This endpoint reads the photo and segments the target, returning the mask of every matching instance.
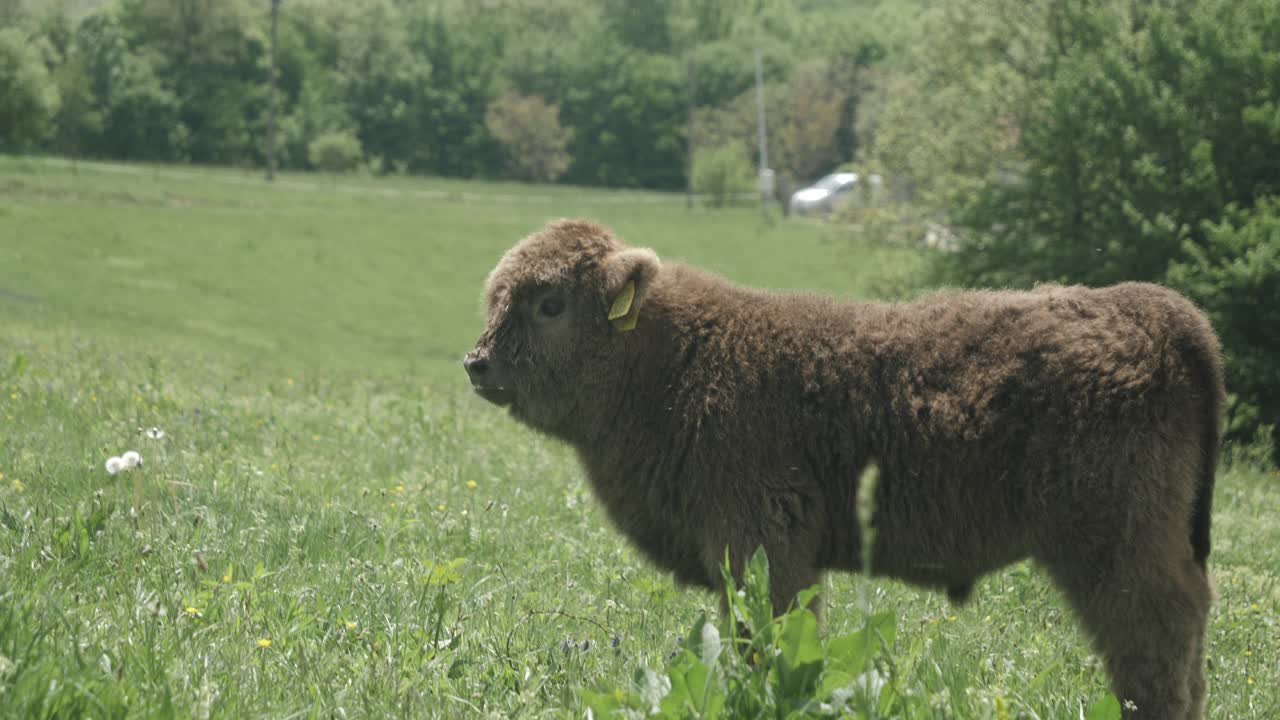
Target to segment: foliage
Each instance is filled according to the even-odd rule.
[[[560,127],[557,108],[536,96],[522,96],[511,89],[490,105],[485,117],[485,124],[491,134],[505,146],[514,176],[520,179],[546,182],[554,180],[566,170],[570,163],[570,158],[565,148],[572,136],[572,131]]]
[[[1227,431],[1230,439],[1249,442],[1257,432],[1269,437],[1273,463],[1280,465],[1280,335],[1275,330],[1280,327],[1280,197],[1265,198],[1251,211],[1234,206],[1220,222],[1207,224],[1205,245],[1186,241],[1186,259],[1176,262],[1169,272],[1169,282],[1188,293],[1207,311],[1225,346],[1230,349],[1226,356],[1227,385],[1236,397]]]
[[[850,159],[856,146],[870,137],[860,137],[855,126],[861,99],[868,90],[866,65],[881,52],[872,45],[858,50],[867,56],[842,56],[833,61],[820,60],[803,63],[791,70],[786,80],[767,85],[765,96],[766,127],[770,165],[787,186],[811,182]],[[732,143],[754,153],[758,140],[757,100],[754,86],[749,87],[717,107],[702,108],[695,114],[694,142],[696,147],[714,147]]]
[[[1104,285],[1122,280],[1169,281],[1171,265],[1183,261],[1204,268],[1229,249],[1212,247],[1225,239],[1220,224],[1228,207],[1250,208],[1280,188],[1280,169],[1268,159],[1280,155],[1280,75],[1272,71],[1280,65],[1280,4],[1274,0],[1207,0],[1189,5],[1176,2],[1141,4],[1114,2],[1054,5],[1006,31],[1021,52],[986,55],[985,66],[999,68],[1024,100],[1025,111],[1012,114],[1016,154],[1001,165],[968,174],[969,183],[955,185],[951,217],[963,240],[959,251],[942,258],[943,279],[987,285],[1028,285],[1040,279]],[[1277,358],[1263,334],[1234,331],[1257,317],[1244,306],[1206,301],[1220,308],[1227,356],[1250,365],[1234,388],[1243,404],[1265,409],[1262,417],[1233,432],[1235,438],[1254,434],[1258,421],[1274,425],[1277,406],[1268,389]],[[1259,363],[1273,369],[1257,375]]]
[[[334,173],[350,172],[358,167],[364,155],[359,139],[350,131],[335,131],[321,134],[309,144],[308,156],[312,165],[322,171]]]
[[[774,150],[770,157],[778,157],[775,166],[797,179],[817,178],[851,155],[842,154],[838,147],[840,129],[850,125],[848,102],[851,90],[844,82],[839,82],[832,68],[823,62],[800,67],[788,81],[784,110],[774,118]]]
[[[874,87],[869,104],[876,108],[875,117],[862,119],[875,129],[873,141],[862,145],[857,160],[861,168],[882,173],[899,197],[910,199],[914,214],[945,221],[957,198],[965,198],[990,177],[1016,159],[1019,122],[1032,97],[1027,68],[1036,64],[1044,48],[1045,4],[1006,0],[953,0],[935,5],[921,19],[920,39],[911,56],[912,70],[884,76]]]
[[[579,691],[591,711],[599,718],[624,717],[696,718],[923,717],[932,714],[931,698],[912,690],[901,667],[909,659],[897,643],[897,620],[893,611],[862,613],[855,631],[828,639],[820,637],[817,618],[808,606],[819,590],[818,586],[801,592],[793,608],[775,618],[769,595],[767,556],[759,547],[743,570],[740,590],[726,561],[723,572],[727,610],[718,627],[701,614],[691,627],[681,647],[669,655],[662,672],[645,667],[636,670],[629,685]],[[1106,695],[1091,706],[1087,718],[1119,720],[1120,705],[1113,695]],[[996,702],[996,716],[1000,717],[1001,702]]]
[[[0,148],[21,150],[41,140],[48,134],[50,121],[57,109],[59,98],[56,86],[51,83],[40,53],[31,45],[27,37],[18,28],[0,28]]]
[[[266,14],[254,12],[259,4],[244,0],[222,0],[217,3],[163,0],[120,0],[119,21],[131,55],[145,54],[158,80],[174,94],[178,120],[189,130],[183,150],[194,163],[237,164],[259,160],[260,134],[266,122],[267,47],[261,23]]]
[[[740,146],[735,144],[727,144],[716,148],[700,149],[695,153],[693,165],[693,188],[695,193],[705,196],[707,204],[713,207],[721,207],[734,200],[736,195],[750,193],[754,187],[752,164]]]
[[[1280,77],[1268,70],[1280,63],[1280,52],[1267,38],[1280,37],[1280,6],[1273,0],[1248,0],[1241,3],[1212,0],[1189,7],[1159,3],[1144,11],[1117,4],[1066,10],[1050,19],[1052,46],[1068,48],[1047,57],[1038,72],[1041,100],[1022,122],[1020,147],[1025,162],[1008,180],[989,182],[958,218],[973,238],[957,259],[965,277],[982,281],[1027,283],[1035,279],[1060,279],[1102,284],[1124,279],[1160,281],[1187,243],[1204,244],[1206,221],[1217,221],[1227,203],[1253,204],[1257,198],[1280,188],[1280,170],[1262,159],[1280,152],[1274,107],[1280,100]]]
[[[277,51],[279,99],[277,157],[280,168],[309,168],[308,147],[321,134],[348,128],[356,133],[374,169],[461,177],[531,177],[485,122],[489,108],[508,93],[539,97],[560,110],[558,122],[569,139],[569,163],[562,173],[539,171],[534,174],[584,184],[672,189],[685,187],[688,155],[685,133],[690,107],[716,108],[748,90],[754,80],[752,52],[763,50],[768,81],[781,82],[803,59],[826,60],[841,67],[851,57],[877,62],[862,50],[876,41],[855,31],[884,1],[852,9],[756,0],[725,2],[562,0],[413,3],[391,0],[351,3],[338,0],[287,0],[280,8]],[[28,113],[30,122],[54,127],[31,140],[39,150],[136,160],[176,160],[245,166],[265,164],[271,52],[266,4],[251,0],[217,2],[146,0],[27,2],[11,0],[5,11],[41,51],[55,89],[68,99],[63,112]],[[851,153],[852,134],[843,129],[838,152]],[[852,118],[853,96],[847,92],[842,118]]]
[[[1045,280],[1103,285],[1120,281],[1189,282],[1174,266],[1197,267],[1202,285],[1234,284],[1225,278],[1208,279],[1206,268],[1236,252],[1219,246],[1230,207],[1246,212],[1280,189],[1280,171],[1270,159],[1280,154],[1280,1],[1274,0],[1203,0],[1198,2],[1102,0],[1080,3],[1024,3],[1013,0],[951,0],[927,12],[909,66],[875,84],[873,143],[859,155],[859,169],[883,172],[893,190],[888,207],[850,210],[845,219],[880,236],[928,242],[940,236],[954,252],[938,254],[930,283],[1024,287]],[[1234,331],[1254,321],[1246,307],[1202,297],[1202,303],[1220,308],[1214,323],[1222,327],[1228,363],[1249,357],[1250,370],[1231,371],[1236,400],[1231,437],[1239,441],[1280,420],[1267,388],[1277,357],[1261,334]]]

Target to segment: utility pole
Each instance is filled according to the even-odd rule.
[[[269,112],[267,142],[267,158],[266,181],[273,181],[276,169],[276,142],[278,102],[277,95],[277,33],[279,9],[281,0],[271,0],[270,45],[270,77]]]
[[[773,171],[769,168],[767,144],[767,134],[765,114],[765,102],[762,63],[762,53],[757,47],[754,51],[755,65],[757,110],[759,145],[759,177],[762,206],[762,210],[767,216],[769,199],[773,193]]]

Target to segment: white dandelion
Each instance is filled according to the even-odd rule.
[[[152,427],[144,431],[144,434],[148,439],[159,440],[164,438],[166,434],[163,430],[158,427]]]
[[[105,468],[109,474],[114,475],[123,470],[126,469],[124,461],[121,457],[113,456],[106,461]]]
[[[121,457],[121,459],[125,465],[125,469],[131,470],[142,465],[143,461],[141,455],[135,451],[131,450],[124,453]]]

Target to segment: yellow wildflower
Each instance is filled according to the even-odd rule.
[[[222,582],[227,583],[232,582],[233,576],[229,573],[222,575]]]
[[[441,512],[445,511],[446,507],[446,505],[442,503],[442,504],[438,505],[438,511],[442,511]]]
[[[471,480],[466,481],[466,487],[470,489],[475,489],[478,485],[477,481]]]
[[[257,646],[264,649],[271,647],[273,641],[269,638],[261,638],[257,640]]]
[[[192,607],[186,607],[184,611],[186,615],[191,616],[197,617],[201,616],[201,612],[198,608]]]
[[[345,624],[346,629],[350,631],[356,629],[358,623],[355,621],[346,621]]]
[[[19,479],[14,478],[11,483],[12,486],[16,492],[21,493],[25,492],[25,484]]]

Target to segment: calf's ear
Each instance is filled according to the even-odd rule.
[[[652,250],[645,248],[630,248],[610,255],[604,262],[604,299],[608,309],[608,318],[615,328],[623,332],[635,329],[643,302],[660,267],[658,256]]]

